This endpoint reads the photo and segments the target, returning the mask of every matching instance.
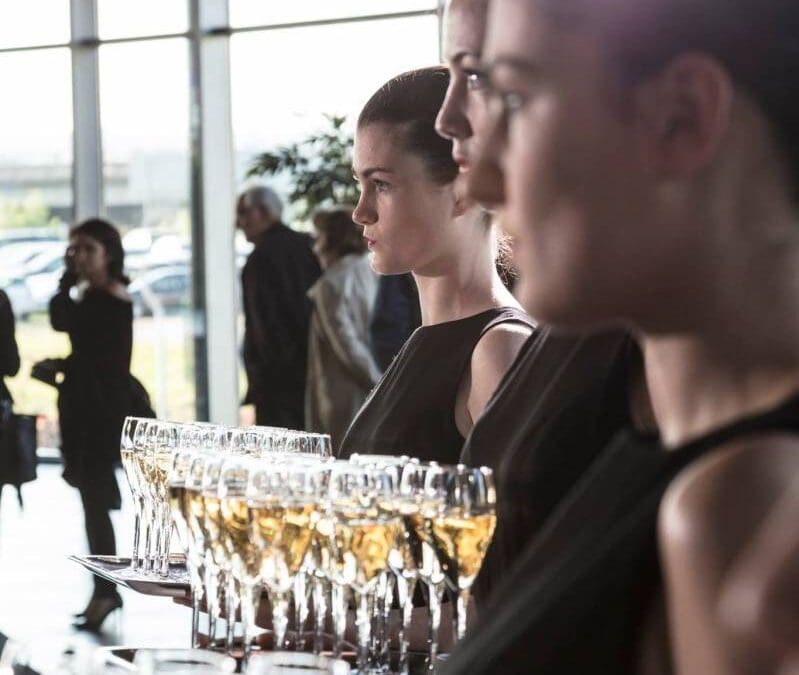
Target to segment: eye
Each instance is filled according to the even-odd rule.
[[[484,73],[477,70],[467,69],[463,70],[466,80],[467,88],[471,91],[479,91],[484,89],[486,85],[486,79]]]
[[[390,184],[384,181],[377,179],[373,179],[372,182],[375,188],[379,192],[386,192],[390,188]]]
[[[508,92],[498,92],[499,97],[504,114],[509,116],[525,107],[530,98],[518,92],[510,91]]]

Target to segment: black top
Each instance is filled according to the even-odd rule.
[[[311,306],[307,291],[320,276],[321,270],[312,249],[312,240],[308,235],[296,232],[280,222],[268,229],[257,242],[242,271],[243,304],[245,317],[245,329],[243,357],[248,379],[248,393],[245,401],[253,404],[275,396],[297,410],[301,421],[304,401],[308,336]]]
[[[478,604],[485,600],[491,588],[502,581],[512,564],[558,503],[618,431],[629,424],[628,392],[630,351],[637,348],[628,334],[618,331],[586,336],[562,335],[540,327],[527,342],[466,441],[461,458],[462,463],[472,466],[489,466],[494,470],[497,488],[497,529],[472,592]]]
[[[676,475],[693,461],[737,437],[774,430],[799,432],[799,394],[771,411],[744,419],[675,450],[663,450],[655,436],[642,436],[628,430],[620,432],[550,518],[480,616],[483,621],[453,654],[443,673],[495,674],[590,673],[600,675],[634,674],[643,619],[660,595],[662,584],[657,548],[656,527],[658,510],[663,494]]]
[[[12,396],[4,381],[4,377],[16,375],[20,367],[20,359],[17,344],[15,338],[15,323],[13,311],[9,298],[4,291],[0,291],[0,401],[12,401]]]
[[[88,288],[80,302],[73,301],[67,290],[58,293],[50,302],[50,318],[53,329],[69,333],[72,351],[65,364],[64,379],[59,388],[59,417],[65,466],[64,477],[71,484],[84,490],[91,490],[95,498],[110,508],[119,508],[120,495],[112,470],[119,459],[119,444],[124,417],[130,412],[130,364],[132,345],[132,304],[105,291]]]
[[[510,322],[532,325],[531,319],[521,310],[509,307],[490,309],[466,318],[418,328],[404,345],[353,421],[341,445],[339,456],[347,458],[354,453],[370,454],[411,455],[422,460],[453,464],[459,460],[464,440],[456,425],[454,413],[458,390],[476,345],[487,331],[500,324]]]

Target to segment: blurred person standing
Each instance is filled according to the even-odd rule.
[[[316,235],[314,250],[324,272],[308,293],[313,305],[309,337],[308,370],[305,399],[306,426],[309,430],[330,434],[335,451],[352,420],[382,373],[374,359],[370,347],[369,329],[377,291],[377,276],[371,269],[362,227],[352,221],[352,208],[338,208],[318,212],[313,219]]]
[[[20,367],[20,358],[15,336],[15,322],[12,306],[6,293],[0,289],[0,416],[0,435],[8,433],[8,429],[2,423],[10,414],[13,401],[11,394],[5,382],[5,377],[16,375]],[[8,453],[3,453],[0,457],[0,498],[4,484],[12,482],[12,475],[11,458]],[[0,445],[0,449],[5,449],[8,445],[4,442]]]
[[[130,409],[130,363],[132,347],[132,302],[126,288],[130,280],[123,274],[124,256],[120,235],[114,226],[102,219],[88,219],[71,229],[65,258],[66,270],[49,307],[51,324],[56,331],[68,332],[72,353],[63,362],[63,380],[60,385],[58,405],[64,464],[64,479],[79,490],[83,504],[89,549],[92,554],[115,555],[115,538],[109,511],[120,509],[120,493],[115,476],[115,466],[119,461],[119,441],[124,418]],[[74,625],[79,629],[97,632],[108,614],[123,604],[114,584],[94,576],[94,593],[87,607],[78,617],[84,620]]]
[[[415,329],[421,325],[421,310],[416,283],[411,273],[393,275],[379,275],[378,280],[378,289],[370,329],[372,352],[381,371],[386,370]]]
[[[322,272],[312,250],[312,241],[309,236],[292,230],[281,221],[283,205],[276,193],[265,185],[248,188],[239,196],[236,213],[236,226],[254,246],[241,274],[245,320],[243,356],[249,386],[244,402],[255,406],[257,424],[298,429],[304,428],[304,405],[308,336],[311,307],[307,292]]]

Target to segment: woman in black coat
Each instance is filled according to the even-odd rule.
[[[126,289],[128,279],[123,273],[124,254],[119,233],[109,222],[90,218],[72,229],[66,255],[67,269],[62,279],[59,292],[50,302],[50,318],[53,329],[69,333],[72,350],[64,365],[64,378],[59,390],[59,414],[66,481],[79,490],[84,507],[86,530],[91,554],[115,554],[115,539],[109,511],[120,507],[120,494],[114,471],[119,459],[119,443],[123,422],[130,409],[130,363],[132,344],[132,303]],[[94,593],[77,628],[97,631],[108,614],[123,604],[113,584],[95,577]]]

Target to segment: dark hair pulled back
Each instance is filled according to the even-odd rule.
[[[717,59],[726,69],[734,83],[759,106],[768,121],[777,146],[783,154],[795,186],[794,194],[799,194],[799,97],[796,93],[799,82],[799,2],[795,0],[536,0],[544,14],[562,26],[581,25],[598,35],[604,46],[613,68],[625,84],[635,84],[655,74],[680,54],[688,52],[705,53]]]
[[[433,181],[443,185],[453,182],[458,174],[458,168],[452,157],[452,142],[438,135],[435,129],[435,121],[445,97],[449,82],[449,71],[444,67],[436,66],[406,72],[393,78],[380,87],[365,105],[358,119],[358,128],[380,123],[398,126],[404,149],[420,157],[424,162]]]

